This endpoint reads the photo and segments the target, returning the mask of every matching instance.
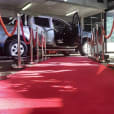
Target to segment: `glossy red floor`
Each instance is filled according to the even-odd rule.
[[[107,68],[102,65],[98,64],[87,58],[83,57],[62,57],[58,58],[53,58],[39,64],[36,64],[31,67],[25,68],[24,70],[17,73],[9,76],[9,79],[2,81],[0,81],[0,114],[114,114],[114,70]]]

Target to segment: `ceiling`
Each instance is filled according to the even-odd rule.
[[[61,16],[66,16],[64,15],[75,10],[78,10],[80,16],[84,16],[82,17],[88,16],[92,14],[98,13],[102,11],[101,10],[96,8],[87,7],[76,5],[70,4],[63,2],[58,2],[54,0],[55,1],[43,0],[0,0],[0,12],[1,14],[6,16],[7,14],[7,16],[14,15],[18,12],[22,12],[21,10],[28,2],[32,2],[33,3],[32,7],[31,7],[27,10],[23,12],[28,14],[35,15],[46,15]]]

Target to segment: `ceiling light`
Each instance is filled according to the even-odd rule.
[[[29,3],[25,5],[22,9],[23,11],[26,10],[32,6],[32,3]]]
[[[49,6],[52,6],[57,4],[57,2],[53,1],[48,1],[43,4],[45,4]]]
[[[67,2],[69,0],[64,0],[64,2]]]
[[[72,15],[77,12],[79,11],[76,10],[74,11],[73,11],[69,13],[66,14],[66,16],[68,16]]]

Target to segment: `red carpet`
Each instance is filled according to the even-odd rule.
[[[81,57],[61,57],[59,58],[53,58],[39,64],[36,64],[31,67],[25,68],[24,70],[17,73],[9,76],[9,79],[8,79],[4,81],[0,81],[0,114],[114,114],[114,70],[105,67],[87,58]]]

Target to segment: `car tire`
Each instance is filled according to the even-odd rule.
[[[85,38],[82,43],[83,44],[79,47],[79,51],[81,55],[81,56],[85,56],[89,54],[90,54],[90,49],[91,49],[90,45],[87,40],[87,38]]]
[[[68,52],[63,52],[64,56],[69,56],[71,54]]]
[[[18,56],[18,41],[17,40],[13,40],[10,42],[9,43],[7,48],[9,49],[7,49],[8,53],[9,56],[13,56],[14,57]],[[24,41],[21,41],[20,48],[21,56],[27,56],[28,48]]]

